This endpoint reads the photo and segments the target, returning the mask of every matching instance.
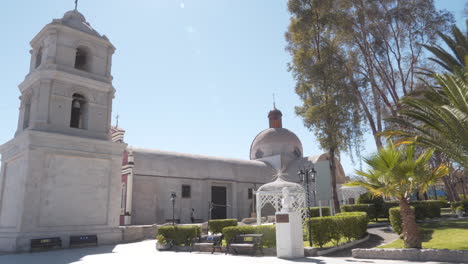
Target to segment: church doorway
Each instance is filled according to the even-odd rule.
[[[227,217],[227,189],[226,187],[216,186],[212,186],[211,189],[211,198],[212,204],[211,215],[211,219],[226,219]]]

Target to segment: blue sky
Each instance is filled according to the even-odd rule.
[[[248,159],[251,142],[258,133],[268,127],[267,113],[272,107],[272,93],[276,94],[276,105],[283,113],[283,126],[295,132],[303,143],[304,154],[311,155],[322,153],[312,133],[304,127],[301,120],[294,112],[294,107],[301,103],[294,91],[295,82],[286,68],[291,56],[285,51],[286,42],[284,36],[289,20],[285,1],[257,0],[107,0],[94,1],[80,0],[79,9],[95,29],[108,36],[117,49],[113,62],[114,85],[117,91],[112,115],[120,114],[119,126],[126,128],[126,142],[133,146],[209,155]],[[19,92],[17,86],[27,73],[29,65],[29,42],[42,28],[54,18],[61,18],[65,12],[74,8],[73,0],[38,0],[3,1],[0,11],[0,26],[3,37],[0,43],[1,56],[0,73],[0,113],[1,119],[0,144],[12,139],[16,129],[19,103]],[[454,12],[458,24],[464,29],[463,10],[465,0],[436,0],[436,6]],[[343,153],[342,162],[347,174],[352,173],[357,166],[352,164],[347,155]],[[366,154],[374,151],[375,147],[369,136],[364,148]]]

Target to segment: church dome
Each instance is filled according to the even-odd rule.
[[[287,129],[283,128],[270,128],[263,131],[256,136],[251,146],[250,155],[251,160],[258,159],[266,157],[278,155],[282,155],[289,156],[293,158],[298,158],[302,157],[303,151],[302,144],[298,137],[294,133]]]

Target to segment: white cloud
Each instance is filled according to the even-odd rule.
[[[185,8],[185,4],[183,3],[184,2],[180,3],[180,8],[184,9]]]

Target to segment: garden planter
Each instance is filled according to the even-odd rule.
[[[458,218],[462,218],[464,214],[464,211],[460,210],[458,210],[457,209],[456,214]]]
[[[156,249],[159,250],[169,250],[170,248],[170,244],[164,243],[165,244],[161,243],[158,243],[157,241],[156,245]]]

